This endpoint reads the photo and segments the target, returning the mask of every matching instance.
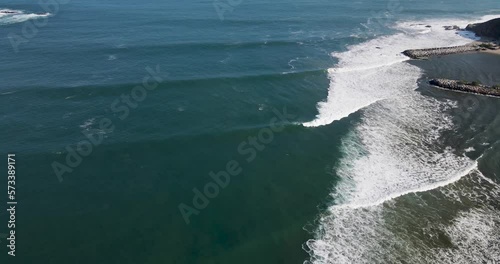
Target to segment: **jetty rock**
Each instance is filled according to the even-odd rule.
[[[481,48],[477,45],[464,45],[462,46],[445,47],[437,48],[422,49],[404,50],[403,54],[413,59],[417,59],[428,58],[432,56],[440,56],[445,55],[462,53],[474,51],[479,51]]]
[[[454,80],[444,79],[433,79],[429,81],[429,84],[446,89],[469,93],[485,95],[491,96],[500,97],[500,86],[488,86],[475,82],[467,82]]]

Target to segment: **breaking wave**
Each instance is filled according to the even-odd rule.
[[[302,125],[311,127],[327,125],[363,108],[360,123],[343,139],[342,146],[343,157],[335,170],[341,179],[331,191],[333,204],[318,220],[318,227],[312,231],[315,237],[305,244],[304,248],[311,256],[307,263],[479,263],[500,258],[498,242],[492,246],[483,246],[498,240],[499,234],[491,231],[500,222],[500,216],[491,206],[485,205],[484,198],[498,200],[500,188],[492,182],[486,181],[477,168],[477,162],[440,143],[441,132],[453,129],[453,123],[446,111],[456,106],[453,102],[440,100],[425,96],[416,91],[418,79],[423,75],[420,69],[407,63],[402,51],[407,49],[468,44],[469,39],[442,28],[446,25],[465,25],[471,21],[431,20],[419,24],[408,22],[397,23],[398,34],[382,37],[351,47],[345,52],[332,54],[340,59],[337,67],[329,70],[331,82],[327,100],[318,104],[318,115],[316,119]],[[476,255],[467,256],[467,251],[476,251]],[[479,182],[488,187],[478,187]],[[475,220],[471,222],[462,219],[469,218]],[[476,232],[479,227],[485,230]]]

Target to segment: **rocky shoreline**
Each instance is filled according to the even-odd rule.
[[[473,24],[468,25],[465,29],[461,29],[457,26],[445,26],[445,30],[465,30],[470,31],[483,38],[481,42],[478,41],[470,44],[459,46],[422,49],[403,50],[403,54],[413,59],[423,59],[435,56],[473,52],[486,52],[500,54],[500,17],[483,23]],[[433,79],[429,81],[431,85],[450,90],[462,92],[478,94],[490,96],[500,97],[500,85],[492,86],[483,85],[478,82],[472,82],[443,79]]]
[[[478,94],[491,96],[500,97],[500,86],[488,86],[484,85],[474,82],[469,82],[453,80],[443,79],[433,79],[429,81],[431,85],[450,90],[453,90],[463,92]]]
[[[465,30],[473,32],[478,36],[485,38],[498,39],[500,39],[500,18],[498,18],[482,23],[473,24],[469,24],[465,29]]]
[[[482,40],[469,44],[460,46],[419,49],[403,50],[403,54],[413,59],[424,59],[429,57],[472,52],[480,52],[482,51],[492,53],[500,54],[500,17],[483,23],[469,24],[464,30],[455,25],[453,26],[444,26],[445,30],[468,31],[475,33],[477,36],[482,37]]]

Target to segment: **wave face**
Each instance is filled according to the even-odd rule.
[[[312,127],[330,124],[364,107],[360,123],[343,140],[343,157],[336,171],[341,179],[332,191],[331,197],[335,203],[319,219],[319,227],[313,231],[315,238],[306,243],[305,248],[311,257],[308,263],[479,263],[484,260],[499,259],[499,247],[487,247],[488,243],[498,238],[498,234],[479,234],[474,230],[479,227],[488,230],[499,224],[500,218],[494,209],[484,205],[483,194],[488,193],[488,199],[498,199],[499,187],[491,182],[486,182],[487,187],[475,188],[484,178],[477,169],[477,162],[462,155],[457,155],[455,150],[442,145],[440,139],[442,132],[453,128],[453,121],[445,112],[455,106],[451,101],[442,101],[422,95],[416,91],[418,78],[423,74],[420,69],[406,63],[401,51],[406,49],[465,44],[471,41],[441,27],[445,25],[466,25],[468,21],[425,21],[419,23],[399,23],[396,27],[402,32],[391,36],[381,37],[353,47],[343,53],[334,54],[340,60],[337,68],[330,70],[331,86],[327,101],[318,105],[319,113],[317,119],[303,125]],[[461,206],[468,202],[477,204],[477,208],[464,214]],[[445,212],[449,208],[455,208],[440,218],[436,215]],[[467,256],[469,250],[476,250],[477,255]],[[475,221],[468,223],[465,219],[470,215]],[[452,217],[447,225],[442,218]],[[460,192],[452,191],[462,187]]]
[[[21,10],[1,9],[0,10],[0,25],[4,25],[20,23],[24,22],[29,20],[42,18],[50,16],[50,14],[48,13],[41,14],[29,13],[25,13],[25,12]]]

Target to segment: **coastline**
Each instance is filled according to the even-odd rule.
[[[451,47],[411,50],[407,50],[402,53],[416,61],[428,60],[434,57],[438,60],[440,60],[446,55],[457,55],[455,56],[470,54],[483,54],[487,56],[491,56],[494,59],[498,59],[500,54],[500,47],[498,46],[494,49],[487,49],[480,45],[487,45],[493,42],[489,41],[476,41],[469,44]],[[447,90],[463,93],[473,94],[499,98],[500,96],[500,89],[496,88],[499,84],[497,83],[489,83],[492,85],[484,85],[477,82],[479,76],[465,78],[469,81],[462,81],[463,79],[456,80],[455,78],[446,79],[441,76],[437,76],[428,82],[431,86]],[[468,67],[474,67],[479,66],[473,62],[469,62],[473,64]]]
[[[461,31],[467,31],[473,33],[480,38],[480,39],[464,45],[444,47],[417,49],[410,49],[401,52],[406,56],[414,60],[430,59],[432,57],[439,57],[447,55],[473,53],[482,53],[496,55],[500,55],[500,39],[498,27],[500,22],[500,17],[483,23],[469,24],[464,30],[457,26],[443,26],[447,30],[452,30]],[[477,81],[477,77],[469,81],[442,78],[441,76],[430,80],[429,84],[435,87],[461,92],[497,97],[500,97],[500,85],[496,83],[489,85],[484,85]],[[471,70],[479,65],[469,65]]]

